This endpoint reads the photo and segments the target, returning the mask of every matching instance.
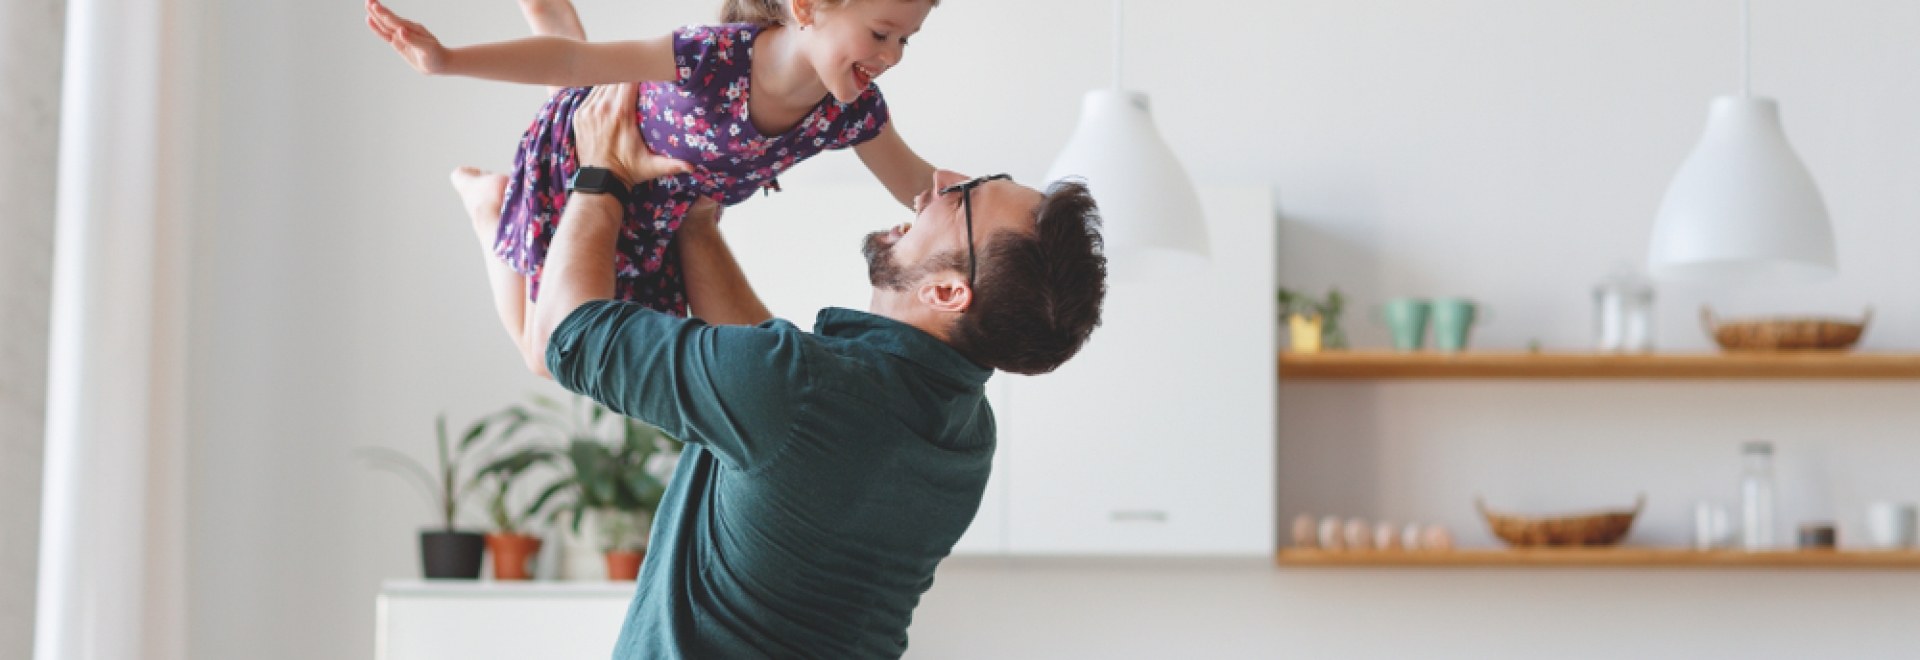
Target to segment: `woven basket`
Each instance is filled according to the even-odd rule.
[[[1858,322],[1832,319],[1810,318],[1785,318],[1724,321],[1716,318],[1710,308],[1702,307],[1702,322],[1707,331],[1723,349],[1731,351],[1831,350],[1841,350],[1849,348],[1858,341],[1873,314],[1869,308]]]
[[[1568,546],[1604,546],[1616,544],[1625,537],[1637,515],[1644,507],[1645,497],[1641,494],[1632,510],[1603,512],[1565,517],[1539,518],[1492,512],[1486,507],[1483,500],[1476,498],[1476,507],[1487,522],[1494,535],[1513,547]]]

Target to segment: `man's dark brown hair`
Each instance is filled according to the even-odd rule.
[[[979,254],[971,307],[953,324],[949,343],[975,363],[1009,372],[1030,375],[1051,372],[1078,352],[1099,322],[1106,289],[1106,265],[1097,206],[1083,183],[1062,180],[1051,185],[1035,210],[1035,231],[1031,234],[1002,230],[990,238]]]

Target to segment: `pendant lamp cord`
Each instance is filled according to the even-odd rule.
[[[1122,28],[1123,6],[1122,0],[1114,0],[1113,25],[1113,71],[1112,84],[1115,91],[1122,91],[1122,69],[1121,65],[1122,49]]]
[[[1750,35],[1751,31],[1750,20],[1749,0],[1740,0],[1741,37],[1741,92],[1742,98],[1750,98]]]

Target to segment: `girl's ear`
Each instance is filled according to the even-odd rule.
[[[809,28],[814,22],[814,4],[812,0],[789,0],[789,8],[791,15],[795,18],[796,28],[803,29]]]

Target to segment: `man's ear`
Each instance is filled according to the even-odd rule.
[[[922,280],[916,291],[916,298],[933,311],[958,314],[964,312],[970,307],[972,292],[964,276],[952,271],[944,271],[929,276]]]

